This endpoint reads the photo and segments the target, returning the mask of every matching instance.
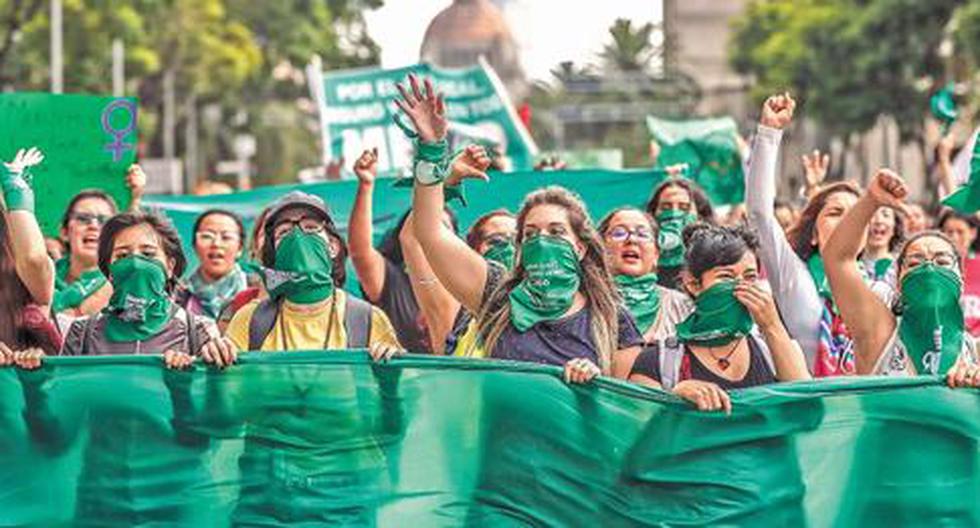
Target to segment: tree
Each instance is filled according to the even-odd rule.
[[[605,45],[600,55],[606,70],[624,72],[640,72],[647,71],[653,58],[660,54],[661,50],[653,45],[651,39],[654,32],[658,27],[652,23],[647,23],[635,29],[631,20],[621,18],[616,20],[609,30],[612,42]]]

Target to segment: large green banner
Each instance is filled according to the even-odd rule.
[[[468,205],[464,207],[454,202],[461,229],[466,229],[482,214],[498,208],[507,208],[515,213],[526,194],[549,185],[561,185],[576,192],[583,198],[596,222],[611,209],[626,205],[643,206],[653,187],[666,176],[659,170],[569,170],[565,171],[533,171],[509,173],[491,173],[491,182],[473,181],[464,183]],[[193,265],[196,261],[193,251],[191,234],[194,222],[199,214],[210,208],[224,208],[241,214],[249,227],[258,214],[280,196],[292,190],[298,189],[322,197],[330,208],[338,226],[344,233],[358,186],[356,181],[339,181],[313,184],[272,186],[240,193],[206,196],[152,196],[144,199],[144,206],[161,210],[173,220],[185,243],[185,249]],[[393,179],[381,179],[375,188],[373,201],[375,236],[380,239],[411,207],[411,187],[393,187]]]
[[[44,233],[49,236],[57,236],[61,217],[69,201],[77,191],[89,188],[101,189],[113,196],[121,208],[127,208],[130,196],[124,181],[125,172],[137,157],[137,103],[135,99],[84,95],[59,95],[44,93],[0,93],[0,160],[11,160],[18,149],[36,146],[45,154],[45,162],[32,169],[38,219]]]
[[[531,169],[537,147],[516,114],[505,88],[489,64],[482,60],[479,66],[463,69],[444,69],[425,64],[388,70],[373,68],[324,72],[320,78],[314,71],[310,74],[312,91],[320,106],[322,133],[326,159],[343,159],[350,163],[357,159],[364,149],[379,148],[379,169],[385,175],[409,169],[412,159],[412,145],[391,118],[397,111],[392,101],[399,95],[396,83],[405,83],[408,73],[430,78],[445,96],[451,133],[463,142],[476,140],[501,146],[517,169]]]
[[[49,358],[41,371],[0,370],[0,524],[130,526],[141,524],[196,526],[266,525],[388,526],[980,526],[980,391],[946,389],[937,378],[897,379],[856,378],[771,386],[733,392],[733,414],[701,413],[671,395],[607,379],[581,386],[565,385],[556,367],[464,359],[411,356],[382,365],[371,365],[362,352],[336,351],[244,355],[238,365],[219,371],[199,366],[188,372],[166,371],[158,357]]]

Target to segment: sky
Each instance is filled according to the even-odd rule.
[[[648,22],[660,22],[662,15],[662,3],[658,0],[602,0],[597,2],[584,0],[497,0],[498,5],[505,5],[505,15],[521,49],[522,62],[530,80],[549,80],[551,70],[560,62],[570,60],[580,64],[596,62],[596,56],[608,39],[608,29],[616,18],[630,18],[636,26]],[[382,67],[400,67],[418,62],[422,38],[431,19],[443,9],[451,4],[451,0],[386,0],[382,8],[365,14],[369,34],[382,47]]]

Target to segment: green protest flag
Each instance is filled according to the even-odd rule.
[[[500,145],[511,160],[515,169],[531,169],[537,150],[534,141],[518,118],[505,88],[489,64],[481,60],[479,66],[462,69],[443,69],[426,64],[394,69],[369,68],[310,73],[311,89],[320,107],[324,154],[325,159],[355,159],[367,148],[379,148],[379,173],[386,176],[405,173],[411,168],[412,146],[391,118],[398,112],[393,102],[399,95],[395,84],[405,83],[409,73],[428,78],[445,97],[451,136],[455,143],[476,142],[489,147]]]
[[[731,117],[677,121],[661,119],[653,116],[647,116],[647,125],[652,138],[661,147],[656,166],[661,168],[686,162],[690,168],[689,178],[702,187],[714,205],[736,204],[744,201],[744,182],[741,158],[736,139],[737,129],[735,121]]]
[[[951,125],[958,118],[958,111],[957,106],[953,97],[954,93],[954,83],[950,83],[936,92],[930,99],[930,109],[933,116],[942,123],[942,135],[946,135]]]
[[[969,165],[970,169],[969,180],[957,190],[942,200],[942,204],[964,214],[972,214],[980,210],[980,141],[976,141],[974,147]]]
[[[61,218],[69,201],[77,191],[90,188],[103,190],[113,197],[121,209],[128,207],[130,195],[125,183],[125,174],[137,156],[137,99],[85,95],[61,95],[42,93],[0,93],[0,160],[10,160],[19,149],[34,146],[44,152],[44,162],[31,169],[36,200],[36,215],[45,236],[58,236]]]
[[[938,377],[896,379],[857,378],[781,384],[731,392],[732,414],[701,412],[670,394],[603,377],[583,386],[565,384],[560,367],[435,356],[405,356],[384,365],[371,364],[365,352],[335,351],[242,354],[237,364],[220,372],[198,364],[185,371],[167,371],[159,356],[49,357],[38,371],[0,368],[0,480],[5,484],[0,499],[3,523],[14,526],[130,526],[141,524],[176,526],[302,525],[319,526],[980,526],[979,391],[947,388]]]

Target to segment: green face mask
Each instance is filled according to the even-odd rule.
[[[486,260],[498,263],[502,265],[508,270],[513,270],[516,248],[512,241],[497,240],[492,242],[489,248],[483,255]]]
[[[332,275],[333,265],[328,242],[318,234],[306,233],[296,227],[281,239],[276,250],[274,270],[264,269],[263,279],[270,296],[274,298],[281,296],[292,302],[299,304],[312,304],[325,300],[333,294],[334,284]]]
[[[574,247],[566,240],[555,237],[539,235],[525,241],[521,249],[521,264],[525,272],[525,277],[509,295],[511,310],[511,322],[519,332],[524,332],[538,322],[558,319],[570,308],[581,281],[581,269]]]
[[[708,347],[721,346],[748,335],[753,325],[753,321],[747,309],[734,296],[735,281],[722,281],[701,292],[695,301],[695,311],[676,327],[679,339],[683,342]]]
[[[681,234],[685,227],[697,221],[697,214],[676,210],[666,210],[656,216],[659,230],[658,239],[658,246],[660,254],[658,264],[658,268],[669,268],[678,267],[683,264],[684,252]]]
[[[636,321],[641,332],[645,332],[656,322],[661,302],[660,292],[657,283],[658,277],[655,272],[637,277],[619,274],[615,278],[618,290],[628,309]]]
[[[964,334],[964,317],[959,301],[962,291],[962,281],[954,271],[926,262],[909,271],[902,280],[901,302],[903,310],[899,328],[899,336],[919,374],[944,374],[955,362],[962,349]]]
[[[159,333],[169,321],[172,315],[170,298],[166,290],[167,276],[165,267],[157,260],[138,255],[133,255],[118,260],[111,264],[109,269],[113,291],[106,310],[107,314],[105,333],[107,340],[114,342],[126,342],[144,340]]]

